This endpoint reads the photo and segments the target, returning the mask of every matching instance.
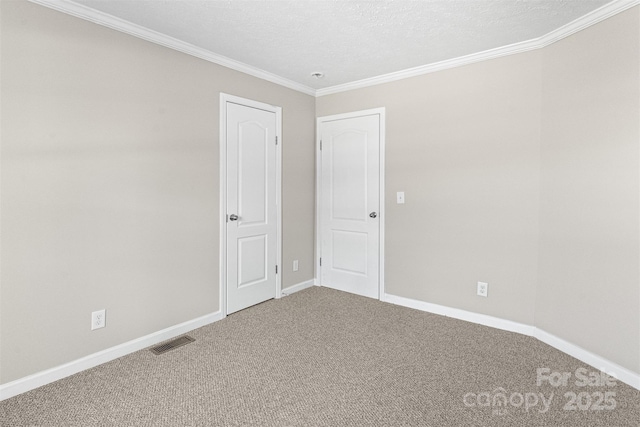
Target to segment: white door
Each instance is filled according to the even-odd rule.
[[[237,311],[272,298],[276,297],[277,241],[277,216],[276,173],[277,116],[276,112],[230,102],[226,102],[226,185],[226,255],[227,315]]]
[[[321,143],[320,226],[321,247],[320,252],[321,262],[320,271],[321,285],[373,298],[379,298],[380,262],[380,228],[382,219],[380,213],[380,162],[381,114],[369,114],[362,116],[337,119],[325,118],[319,120],[319,135]]]

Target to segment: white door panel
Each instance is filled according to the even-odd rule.
[[[334,271],[339,270],[354,274],[360,274],[366,276],[368,271],[367,266],[368,240],[368,236],[366,232],[358,232],[339,230],[331,230],[332,234],[331,239],[332,247],[330,252],[331,256],[331,266]]]
[[[268,186],[267,174],[269,158],[267,151],[269,139],[275,137],[269,134],[270,129],[265,127],[257,121],[238,122],[238,157],[237,161],[238,181],[238,213],[240,217],[238,221],[238,227],[243,227],[249,225],[265,224],[267,220],[267,212],[268,204],[267,200]],[[262,119],[269,120],[269,116]],[[232,137],[237,137],[232,132]],[[258,113],[259,111],[250,113]]]
[[[334,120],[321,121],[319,134],[322,144],[321,158],[320,217],[321,254],[322,259],[321,276],[322,285],[374,298],[379,298],[379,285],[380,187],[380,115],[375,114]]]
[[[269,261],[269,251],[267,239],[266,235],[259,235],[238,239],[238,282],[237,287],[240,288],[260,283],[268,279],[268,273],[267,268]]]
[[[276,282],[277,248],[276,241],[277,225],[276,182],[276,116],[274,112],[228,102],[226,102],[226,149],[227,187],[226,191],[227,227],[226,264],[227,300],[227,314],[231,313],[275,297],[276,293]]]

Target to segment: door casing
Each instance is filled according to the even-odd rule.
[[[282,292],[282,205],[281,201],[282,157],[282,108],[268,104],[220,92],[220,134],[219,138],[220,154],[220,242],[220,291],[219,295],[220,301],[220,309],[222,318],[227,316],[227,226],[226,222],[227,208],[227,149],[226,145],[227,125],[227,103],[233,103],[272,112],[276,114],[276,134],[278,142],[276,146],[276,213],[277,217],[276,224],[276,262],[278,269],[276,276],[276,299],[281,298]]]
[[[386,220],[385,203],[385,137],[386,133],[385,122],[385,107],[371,109],[328,116],[318,117],[316,123],[316,196],[315,227],[316,257],[314,265],[314,275],[316,285],[320,285],[320,275],[321,267],[320,262],[322,245],[321,238],[321,226],[322,180],[322,158],[320,150],[321,126],[322,122],[361,117],[376,114],[380,115],[379,186],[379,218],[380,218],[378,262],[379,268],[379,300],[384,300],[385,292],[384,272],[385,224]]]

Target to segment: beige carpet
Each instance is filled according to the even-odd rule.
[[[157,357],[146,349],[0,403],[0,426],[436,426],[640,426],[640,392],[618,381],[612,386],[575,386],[577,368],[585,368],[588,373],[596,370],[532,338],[401,307],[324,288],[311,288],[284,298],[263,303],[190,333],[197,341]],[[567,386],[536,385],[536,368],[549,368],[549,373],[571,372]],[[504,405],[493,404],[493,395],[504,393],[508,400]],[[579,398],[572,407],[570,392]],[[546,412],[541,393],[548,405]]]

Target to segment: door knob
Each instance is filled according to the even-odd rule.
[[[378,217],[377,216],[377,213],[375,212],[371,212],[369,215],[369,217],[374,218]]]
[[[237,221],[239,219],[238,215],[234,214],[232,214],[229,216],[229,220],[232,221]]]

